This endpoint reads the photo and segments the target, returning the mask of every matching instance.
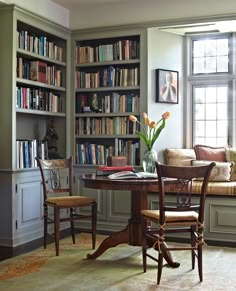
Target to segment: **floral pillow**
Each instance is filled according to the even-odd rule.
[[[209,181],[230,181],[231,179],[231,174],[234,163],[230,162],[216,162],[216,166],[214,166],[211,172],[210,176]],[[207,165],[211,163],[211,161],[198,160],[195,160],[191,162],[193,166]]]
[[[234,181],[236,180],[236,148],[225,148],[226,158],[227,162],[234,162],[234,167],[233,165],[231,176],[231,180]]]
[[[226,162],[225,149],[225,147],[212,147],[198,144],[193,147],[196,155],[197,160],[209,161],[222,162]]]

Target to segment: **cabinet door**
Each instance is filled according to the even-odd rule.
[[[75,188],[74,193],[78,195],[90,197],[95,198],[97,202],[97,217],[98,221],[101,220],[106,220],[106,215],[107,217],[106,210],[106,204],[107,206],[106,199],[106,191],[95,189],[90,189],[83,187],[82,182],[81,184],[80,175],[82,174],[79,174],[75,176]],[[92,213],[91,212],[91,208],[89,207],[84,207],[81,209],[81,213],[86,214]]]
[[[42,215],[43,215],[42,208],[43,201],[42,192],[42,187],[41,180],[40,178],[34,181],[20,182],[17,184],[16,201],[16,206],[15,204],[16,210],[16,244],[20,244],[37,238],[42,237],[42,228],[43,224]]]
[[[130,219],[131,200],[131,196],[130,191],[107,191],[107,217],[108,221],[121,222],[123,222],[127,224],[129,217]]]

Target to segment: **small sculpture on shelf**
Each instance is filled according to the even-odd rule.
[[[44,141],[46,141],[48,145],[48,158],[50,159],[54,159],[59,158],[58,149],[57,143],[59,138],[57,132],[56,132],[53,120],[51,120],[48,125],[46,133],[46,136],[44,137]]]

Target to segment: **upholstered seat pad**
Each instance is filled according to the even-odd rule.
[[[208,184],[207,191],[207,195],[217,195],[232,196],[236,196],[236,181],[231,181],[229,182],[209,182]],[[199,194],[201,191],[202,182],[200,181],[193,181],[192,189],[192,193],[194,193]]]
[[[178,222],[197,222],[198,218],[198,213],[194,211],[166,211],[165,214],[166,221],[167,223]],[[159,222],[159,210],[142,210],[141,213],[146,217],[156,221],[157,222]]]
[[[46,200],[46,203],[56,205],[62,207],[74,207],[87,205],[96,201],[94,200],[96,199],[87,197],[79,196],[66,196],[64,197],[51,197]]]

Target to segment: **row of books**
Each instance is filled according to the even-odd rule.
[[[63,112],[62,96],[59,93],[55,94],[55,93],[43,90],[40,88],[17,87],[16,87],[16,108],[22,109],[26,109],[39,110],[50,112]]]
[[[88,94],[84,93],[80,93],[76,95],[75,106],[76,104],[76,113],[80,113],[84,112],[84,107],[88,106],[94,108],[95,103],[98,109],[99,108],[101,113],[116,113],[135,112],[139,112],[139,99],[140,99],[138,95],[133,93],[125,94],[120,94],[116,92],[112,92],[104,95],[104,93],[98,94],[100,93],[94,93]]]
[[[16,140],[16,168],[19,169],[28,168],[32,168],[37,167],[37,163],[35,159],[35,157],[37,157],[41,159],[48,159],[48,145],[46,141],[33,139],[35,140]]]
[[[129,134],[134,135],[136,130],[136,123],[133,122],[129,120],[127,116],[123,117],[80,117],[76,118],[75,127],[75,133],[79,135],[125,135]]]
[[[78,164],[106,165],[108,156],[117,155],[123,155],[127,157],[127,165],[139,165],[140,160],[139,149],[139,143],[131,140],[125,140],[117,139],[116,145],[109,145],[90,143],[75,143],[75,163]]]
[[[38,36],[26,30],[20,30],[22,31],[17,31],[17,44],[19,49],[21,49],[34,53],[50,58],[61,61],[63,60],[63,48],[55,44],[55,42],[51,41],[45,36]]]
[[[130,39],[123,39],[125,40],[120,40],[114,43],[108,44],[103,44],[96,46],[97,45],[91,46],[93,45],[77,46],[76,48],[77,64],[86,63],[101,62],[105,61],[126,60],[139,59],[140,51],[140,46],[139,41]]]
[[[31,61],[18,57],[17,60],[17,76],[18,78],[36,81],[59,87],[63,86],[62,85],[62,71],[57,69],[53,64],[53,66],[49,66],[48,64],[41,61]]]
[[[79,88],[95,88],[103,87],[126,86],[138,86],[139,84],[139,69],[138,67],[132,68],[119,68],[111,66],[107,67],[109,68],[103,68],[98,71],[89,72],[81,71],[76,71],[75,74],[76,87]]]

